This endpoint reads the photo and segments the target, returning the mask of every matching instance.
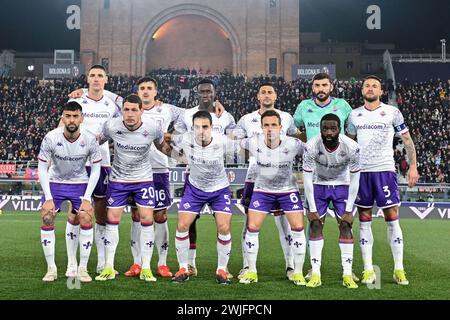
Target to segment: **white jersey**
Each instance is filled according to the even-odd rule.
[[[98,135],[104,123],[110,119],[119,115],[120,115],[120,110],[117,106],[114,101],[113,101],[105,95],[98,101],[90,98],[86,95],[76,99],[71,99],[68,101],[77,101],[82,107],[82,111],[84,118],[81,128],[84,128],[96,136]],[[111,167],[109,147],[107,143],[100,146],[102,157],[101,166]]]
[[[361,164],[361,172],[395,171],[395,164],[393,156],[393,139],[395,133],[403,134],[409,131],[404,123],[404,119],[399,109],[393,106],[381,103],[379,107],[372,111],[368,110],[364,106],[354,109],[351,113],[349,117],[347,130],[350,135],[357,135],[357,140],[361,150],[360,160]]]
[[[153,120],[157,122],[158,126],[162,128],[163,132],[167,132],[167,130],[171,122],[175,121],[176,122],[178,118],[183,116],[184,109],[168,104],[164,104],[160,106],[155,106],[149,110],[145,110],[142,116],[142,120],[149,119]],[[164,173],[169,172],[169,160],[167,156],[161,152],[152,144],[151,151],[152,149],[151,160],[152,167],[154,173]]]
[[[81,134],[76,141],[70,142],[64,135],[64,127],[58,127],[45,135],[41,145],[38,157],[39,161],[50,163],[49,174],[49,178],[50,182],[63,183],[88,183],[88,178],[85,166],[86,162],[93,163],[98,163],[103,159],[95,136],[86,130],[81,130]]]
[[[358,172],[360,169],[359,157],[360,153],[359,146],[355,141],[344,135],[340,134],[339,137],[339,144],[335,150],[330,150],[326,148],[320,135],[309,140],[306,144],[306,149],[303,158],[303,170],[307,172],[314,172],[313,183],[324,185],[349,185],[350,181],[350,172]]]
[[[239,138],[249,137],[249,138],[255,135],[264,133],[261,127],[261,115],[258,110],[254,111],[254,112],[247,114],[240,118],[235,128],[232,133]],[[296,133],[297,129],[294,123],[294,119],[289,113],[279,110],[275,109],[279,114],[281,118],[281,126],[282,124],[281,136],[292,135]],[[255,158],[253,156],[249,158],[249,164],[246,177],[246,182],[254,182],[256,174],[257,167]]]
[[[254,190],[272,193],[285,193],[298,191],[298,187],[296,181],[293,170],[293,163],[296,156],[302,156],[305,149],[305,144],[298,139],[290,137],[282,137],[280,145],[273,149],[269,148],[266,144],[263,134],[257,134],[250,138],[241,140],[241,147],[248,150],[256,159],[256,173]]]
[[[227,129],[233,129],[236,125],[234,117],[228,112],[224,110],[224,112],[219,119],[215,113],[210,113],[212,118],[213,133],[214,135],[219,134],[221,135],[226,134]],[[176,122],[174,126],[176,131],[181,133],[188,132],[193,132],[193,115],[199,111],[199,106],[197,106],[189,109],[185,109],[184,116],[179,117],[179,121]]]
[[[111,120],[105,123],[100,134],[100,141],[101,143],[109,139],[113,139],[114,149],[114,159],[112,168],[112,172],[110,176],[110,181],[127,183],[144,182],[153,180],[153,173],[150,160],[152,151],[151,146],[156,139],[160,144],[163,140],[163,134],[161,129],[156,122],[148,119],[144,120],[138,129],[131,131],[124,125],[122,117]]]
[[[235,152],[239,145],[235,143],[223,136],[213,136],[211,143],[204,148],[196,142],[193,131],[185,134],[177,135],[172,137],[172,144],[178,148],[183,150],[186,156],[190,170],[189,181],[193,186],[205,192],[213,192],[229,186],[229,182],[226,173],[224,165],[224,157],[227,152]]]

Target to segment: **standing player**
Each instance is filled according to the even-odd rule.
[[[140,239],[141,247],[142,268],[139,279],[147,281],[156,281],[151,271],[150,266],[154,243],[153,212],[155,191],[152,179],[152,167],[150,162],[151,146],[153,142],[160,150],[163,136],[161,129],[154,121],[142,121],[142,102],[137,95],[131,94],[124,99],[122,111],[123,117],[114,119],[105,123],[99,137],[100,143],[103,143],[109,139],[113,139],[115,156],[107,190],[108,216],[105,235],[106,257],[105,267],[96,280],[103,281],[115,279],[114,264],[114,258],[119,239],[118,227],[124,207],[128,205],[128,197],[132,196],[138,208],[141,225],[141,235]]]
[[[172,145],[183,151],[186,155],[190,169],[190,173],[186,180],[185,189],[179,206],[177,230],[175,243],[179,265],[179,270],[172,280],[178,284],[189,280],[189,272],[188,268],[189,260],[189,229],[205,204],[209,204],[214,212],[217,229],[217,241],[218,263],[216,271],[216,281],[221,284],[229,284],[230,280],[227,274],[227,267],[231,250],[231,239],[230,228],[232,211],[231,210],[231,193],[224,165],[224,156],[227,151],[227,141],[224,135],[212,135],[213,123],[210,112],[201,109],[193,115],[193,131],[180,135],[172,137]]]
[[[353,219],[353,207],[359,186],[359,147],[356,142],[344,135],[340,134],[341,124],[339,117],[334,114],[327,114],[321,118],[321,135],[310,139],[306,145],[306,149],[303,160],[303,171],[305,194],[309,207],[308,218],[310,222],[310,237],[309,241],[312,270],[312,275],[306,287],[317,287],[321,285],[321,277],[320,268],[322,259],[323,237],[323,227],[329,203],[332,202],[340,231],[339,240],[339,245],[341,252],[341,261],[343,269],[343,285],[348,288],[358,288],[352,277],[353,247],[352,225]]]
[[[326,114],[330,113],[335,114],[340,118],[341,124],[341,134],[344,134],[345,124],[352,110],[351,106],[347,103],[345,99],[337,98],[331,96],[334,88],[331,77],[326,73],[317,73],[312,80],[312,86],[313,98],[302,101],[298,106],[294,115],[295,124],[298,128],[303,127],[306,129],[305,135],[302,140],[306,142],[308,140],[316,136],[320,135],[320,119]],[[354,280],[359,282],[359,278],[353,273],[352,273]],[[309,280],[312,270],[310,270],[305,278]]]
[[[361,168],[360,187],[355,204],[358,208],[360,223],[360,244],[364,265],[362,283],[375,283],[376,277],[372,263],[372,257],[373,237],[371,228],[372,218],[372,208],[375,200],[378,207],[382,209],[388,229],[388,238],[394,261],[394,270],[393,277],[395,282],[401,285],[408,285],[410,281],[407,280],[403,265],[403,237],[399,222],[398,208],[400,200],[392,148],[394,135],[396,133],[400,134],[404,144],[409,162],[408,183],[409,187],[413,187],[419,178],[417,170],[416,153],[413,141],[405,124],[403,116],[397,108],[380,102],[380,98],[383,93],[381,86],[381,80],[375,76],[368,76],[363,83],[362,93],[365,105],[352,111],[347,130],[351,137],[356,137],[361,149]]]
[[[152,152],[151,161],[153,172],[153,180],[155,188],[155,206],[154,210],[155,232],[155,244],[157,248],[159,258],[158,263],[157,274],[162,277],[169,278],[173,276],[167,264],[167,259],[169,239],[169,230],[167,220],[167,210],[171,205],[171,200],[169,178],[169,164],[168,157],[157,149],[152,145]],[[169,104],[160,104],[156,105],[155,97],[157,94],[157,83],[155,79],[148,77],[143,77],[137,81],[138,95],[141,99],[143,104],[143,113],[142,118],[144,122],[147,119],[153,120],[166,132],[172,122],[177,121],[178,117],[183,114],[184,110]],[[134,260],[134,264],[130,267],[129,271],[125,272],[125,276],[139,276],[141,269],[140,238],[140,224],[139,215],[135,206],[132,206],[131,248]]]
[[[41,241],[48,268],[47,272],[42,281],[50,282],[57,280],[57,268],[55,262],[55,241],[54,222],[56,214],[60,209],[61,203],[66,200],[70,201],[74,211],[70,213],[79,215],[78,219],[81,225],[80,238],[80,264],[77,269],[76,275],[81,282],[88,282],[93,281],[86,270],[93,241],[91,196],[100,175],[100,163],[102,158],[96,137],[85,130],[81,131],[80,126],[83,120],[82,108],[77,102],[68,102],[63,109],[62,122],[65,127],[59,127],[46,134],[41,145],[39,156],[38,172],[41,186],[44,192],[42,203],[41,215],[43,222],[41,229]],[[86,161],[91,164],[91,174],[88,180],[85,168]]]
[[[273,84],[269,83],[261,83],[258,88],[257,98],[260,105],[259,109],[251,113],[244,115],[238,122],[236,127],[232,133],[239,138],[252,137],[258,134],[262,134],[263,130],[261,126],[261,116],[265,111],[274,110],[280,114],[282,127],[281,134],[283,137],[287,135],[293,135],[300,136],[300,133],[294,124],[292,116],[288,113],[275,109],[275,103],[277,99],[277,95]],[[289,243],[293,240],[290,230],[290,226],[283,211],[277,210],[273,211],[275,222],[278,229],[280,241],[285,259],[286,265],[286,276],[291,280],[293,273],[294,262],[293,261],[292,249]],[[257,167],[256,161],[255,157],[250,157],[247,175],[245,181],[244,191],[242,197],[242,203],[245,209],[245,213],[247,214],[254,187],[254,183]],[[246,248],[244,239],[247,228],[247,222],[243,229],[241,241],[243,260],[243,268],[238,276],[239,280],[248,270],[248,263],[245,252]]]
[[[220,118],[215,114],[215,109],[216,109],[214,101],[216,93],[213,82],[208,79],[202,79],[197,86],[197,90],[199,102],[199,106],[185,110],[184,116],[179,118],[179,120],[174,124],[175,129],[178,133],[191,132],[193,131],[193,115],[199,111],[207,111],[211,113],[213,135],[218,137],[225,135],[226,131],[235,127],[235,121],[232,115],[226,111],[224,111]],[[191,225],[189,230],[190,244],[188,270],[190,275],[197,275],[196,260],[196,240],[197,236],[196,229],[196,219]],[[196,215],[197,220],[201,215]],[[228,278],[233,277],[229,273]]]
[[[69,100],[78,102],[82,106],[83,110],[84,121],[82,127],[93,134],[97,135],[106,121],[112,118],[120,115],[120,110],[114,101],[107,97],[104,93],[104,88],[108,80],[107,74],[103,66],[99,65],[95,65],[90,68],[87,77],[88,86],[88,91],[78,98]],[[105,250],[104,239],[107,213],[106,208],[106,190],[108,181],[108,177],[111,170],[110,155],[108,143],[100,146],[102,157],[100,177],[93,193],[94,201],[94,212],[96,220],[94,235],[98,258],[97,265],[97,273],[100,273],[104,266],[105,262]],[[74,263],[76,266],[76,237],[79,227],[73,225],[68,222],[66,229],[66,238],[67,248],[73,248],[69,258],[68,269],[66,275],[70,276],[74,271]],[[87,165],[88,174],[89,176],[91,168]]]
[[[258,281],[256,264],[259,247],[259,231],[268,213],[275,208],[279,208],[284,211],[291,227],[292,241],[291,245],[294,258],[294,273],[291,280],[297,285],[306,285],[303,275],[303,267],[306,248],[306,241],[303,228],[303,207],[293,171],[293,162],[296,157],[302,155],[305,147],[303,142],[297,139],[281,135],[282,126],[280,114],[274,110],[268,110],[261,115],[261,126],[264,133],[241,141],[241,147],[248,150],[256,159],[257,166],[254,190],[249,206],[247,228],[245,239],[246,250],[249,269],[240,279],[240,283],[248,284]]]
[[[299,128],[303,126],[306,130],[306,137],[305,141],[314,137],[320,135],[320,119],[326,114],[331,113],[335,114],[339,117],[342,124],[341,133],[344,134],[344,125],[352,110],[349,104],[343,99],[332,97],[331,95],[334,88],[332,81],[329,75],[325,73],[317,73],[312,80],[312,90],[314,97],[311,99],[303,100],[298,106],[295,112],[294,117],[295,125]]]

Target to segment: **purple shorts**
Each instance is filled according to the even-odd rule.
[[[50,182],[50,189],[53,199],[55,206],[56,212],[59,212],[60,210],[61,203],[66,200],[70,201],[74,210],[73,213],[77,213],[82,201],[85,192],[87,187],[87,183],[77,184],[55,183]],[[41,207],[45,200],[45,194],[41,200]]]
[[[153,181],[155,189],[155,205],[154,210],[156,211],[166,209],[170,207],[172,203],[170,195],[170,190],[169,173],[153,173]],[[136,207],[135,201],[130,197],[129,205],[132,207]]]
[[[122,208],[128,205],[129,197],[140,207],[154,208],[155,204],[155,190],[154,186],[153,181],[144,182],[136,183],[126,183],[116,182],[110,181],[108,185],[106,197],[107,197],[107,208]]]
[[[361,172],[360,177],[360,182],[358,194],[355,203],[356,206],[364,208],[372,208],[375,200],[377,205],[380,209],[391,207],[400,204],[400,196],[397,181],[397,176],[395,172],[387,171],[382,172]]]
[[[199,214],[204,205],[208,204],[215,213],[223,213],[232,214],[231,205],[232,207],[231,200],[232,195],[229,187],[224,188],[213,192],[205,192],[193,186],[189,181],[187,178],[184,192],[179,207],[179,211],[192,213],[195,214]]]
[[[97,197],[98,198],[102,198],[106,197],[107,188],[108,184],[109,176],[111,172],[111,168],[109,167],[105,167],[101,167],[100,175],[99,179],[93,192],[93,196]],[[89,177],[90,176],[91,168],[90,166],[86,166],[86,170]]]
[[[253,193],[254,186],[254,182],[245,182],[244,187],[244,189],[242,195],[242,205],[247,209],[249,208]],[[269,211],[271,212],[275,212],[279,210],[281,210],[280,209],[279,205],[278,205],[274,207],[275,208]]]
[[[270,193],[255,191],[250,201],[249,210],[257,211],[259,212],[268,213],[273,210],[277,209],[281,209],[286,213],[294,211],[303,211],[303,207],[302,202],[300,195],[298,191],[286,193]]]
[[[330,202],[332,202],[334,209],[335,213],[341,218],[345,212],[346,202],[348,198],[349,186],[345,185],[332,186],[324,185],[314,184],[314,197],[316,208],[321,219],[326,215],[328,207]]]

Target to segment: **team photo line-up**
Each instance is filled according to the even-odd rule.
[[[218,284],[230,284],[233,276],[228,270],[231,247],[232,196],[224,165],[228,159],[248,159],[248,168],[241,202],[245,209],[245,220],[241,236],[243,266],[237,277],[242,284],[258,283],[257,259],[259,248],[259,233],[267,214],[273,214],[286,264],[286,278],[295,285],[313,288],[321,286],[322,249],[324,245],[323,230],[327,210],[331,204],[338,223],[342,270],[342,286],[352,289],[359,287],[357,283],[374,284],[377,276],[372,263],[373,236],[371,226],[374,201],[384,214],[394,263],[393,280],[400,285],[409,285],[403,265],[403,238],[398,211],[400,197],[394,163],[393,140],[396,134],[403,140],[409,162],[408,185],[413,187],[419,179],[414,144],[399,108],[381,102],[382,80],[374,76],[365,77],[362,88],[364,105],[353,109],[344,99],[332,97],[333,81],[327,73],[316,74],[311,83],[314,96],[301,102],[293,115],[275,108],[277,97],[275,86],[268,82],[260,84],[257,91],[258,109],[241,117],[237,122],[219,101],[215,101],[215,88],[212,80],[202,79],[196,86],[198,106],[186,110],[157,100],[158,85],[156,80],[146,76],[137,81],[137,93],[123,98],[104,89],[109,78],[103,66],[93,65],[87,73],[88,88],[74,90],[63,107],[59,126],[46,134],[40,147],[38,166],[39,180],[43,190],[41,242],[48,269],[42,281],[49,282],[57,280],[57,268],[55,262],[55,218],[63,201],[70,201],[65,234],[68,262],[65,276],[84,282],[93,281],[87,267],[93,243],[97,250],[96,281],[111,281],[119,274],[114,265],[119,238],[119,224],[125,207],[131,206],[131,250],[134,262],[124,275],[150,282],[156,281],[150,265],[154,249],[158,252],[157,275],[180,284],[197,275],[196,258],[196,222],[204,205],[208,204],[212,209],[217,229],[217,266],[215,277]],[[173,161],[187,165],[187,176],[178,212],[175,240],[176,256],[180,267],[173,274],[167,264],[169,237],[167,210],[171,205],[169,165]],[[354,242],[352,229],[354,205],[359,219],[359,240],[364,267],[361,280],[352,271]],[[302,161],[305,204],[301,199],[293,164]],[[312,268],[305,273],[303,269],[307,249]],[[110,160],[109,142],[113,144],[113,161]],[[304,216],[309,222],[306,235]]]

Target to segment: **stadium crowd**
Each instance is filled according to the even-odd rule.
[[[76,88],[87,87],[85,75],[75,79],[47,81],[30,78],[0,77],[0,160],[36,160],[39,145],[45,134],[56,126],[60,115],[60,108],[67,100],[68,94]],[[450,183],[449,169],[450,95],[450,82],[436,81],[429,81],[424,83],[398,83],[395,91],[397,105],[402,112],[412,134],[417,151],[419,173],[421,177],[419,182]],[[150,73],[158,82],[158,99],[182,107],[191,108],[197,104],[192,90],[201,77],[208,77],[216,84],[217,97],[225,107],[237,120],[243,115],[257,109],[258,103],[256,99],[258,84],[265,81],[270,81],[275,84],[278,93],[277,108],[293,114],[298,104],[311,96],[311,86],[309,81],[299,79],[289,82],[281,78],[262,76],[250,80],[244,75],[233,75],[226,73],[215,75],[205,75],[194,70],[157,70]],[[353,108],[363,104],[361,93],[361,81],[334,81],[334,96],[346,99]],[[136,91],[137,77],[110,76],[106,89],[123,96]],[[400,174],[400,183],[406,174],[408,167],[405,151],[401,143],[395,146],[395,158]],[[381,100],[386,103],[393,92],[393,88],[390,84]],[[181,92],[187,89],[192,91],[188,97]]]

